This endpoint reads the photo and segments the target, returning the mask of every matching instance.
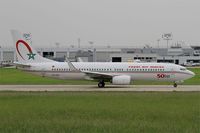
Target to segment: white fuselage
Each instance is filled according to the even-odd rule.
[[[31,67],[29,68],[24,68],[22,69],[35,74],[36,74],[47,77],[51,77],[61,79],[88,79],[88,76],[84,73],[82,72],[98,72],[113,75],[129,75],[131,78],[131,80],[149,80],[168,81],[173,81],[173,82],[185,80],[194,76],[194,73],[181,66],[173,64],[163,63],[122,63],[102,62],[104,63],[98,62],[76,62],[72,63],[76,69],[80,70],[79,72],[70,70],[70,68],[67,62],[47,62],[45,63],[30,63]]]

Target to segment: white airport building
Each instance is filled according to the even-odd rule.
[[[57,48],[38,48],[36,49],[38,53],[44,57],[45,57],[59,61],[65,61],[65,56],[66,58],[67,56],[70,61],[77,61],[81,57],[82,61],[89,62],[95,62],[93,61],[102,62],[132,62],[136,60],[139,60],[143,62],[166,62],[178,64],[183,65],[186,63],[191,64],[200,64],[200,46],[191,46],[190,48],[174,47],[170,47],[169,49],[165,48],[150,48],[152,47],[144,48],[98,48],[94,49],[78,48]],[[8,63],[13,61],[16,60],[16,54],[14,48],[7,48],[1,47],[0,50],[0,60],[1,64]]]

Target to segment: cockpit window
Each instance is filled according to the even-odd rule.
[[[180,68],[180,70],[184,71],[188,70],[185,68]]]

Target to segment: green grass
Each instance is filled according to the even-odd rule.
[[[44,77],[42,77],[34,75],[21,71],[22,70],[12,69],[0,68],[0,84],[70,84],[74,85],[78,83],[79,84],[97,84],[97,83],[93,81],[81,80],[63,80],[55,79]],[[196,75],[192,78],[188,80],[181,84],[188,85],[200,85],[200,68],[190,68],[190,70],[194,72]],[[133,84],[140,85],[165,85],[172,84],[171,82],[167,82],[151,81],[133,81],[132,85]]]
[[[9,68],[0,68],[0,84],[18,84],[34,85],[34,84],[38,85],[45,84],[73,84],[77,84],[77,81],[80,84],[95,84],[95,82],[84,80],[64,80],[56,79],[45,77],[43,77],[31,74],[17,69]]]
[[[80,133],[130,133],[200,133],[200,92],[195,92],[186,93],[182,92],[164,93],[152,92],[154,93],[146,92],[139,93],[113,92],[107,93],[95,92],[91,93],[87,92],[20,92],[0,92],[0,132],[5,133],[24,133],[22,132],[37,133],[73,132]]]

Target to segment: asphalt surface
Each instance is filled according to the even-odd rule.
[[[162,92],[183,91],[188,91],[186,92],[193,91],[200,91],[200,85],[180,85],[176,88],[175,88],[171,85],[130,85],[122,86],[112,85],[108,85],[104,88],[99,88],[95,85],[0,85],[0,91],[78,91],[76,92],[83,91],[100,91],[98,92],[105,91],[107,92],[112,91],[139,91],[137,92],[144,91],[158,91]]]

